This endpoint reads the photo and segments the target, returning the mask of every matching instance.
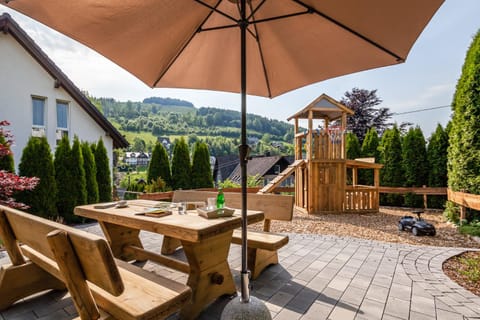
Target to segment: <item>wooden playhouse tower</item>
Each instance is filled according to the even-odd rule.
[[[295,170],[295,209],[313,213],[344,212],[354,212],[379,211],[379,171],[382,166],[366,159],[346,160],[346,150],[345,137],[347,122],[347,116],[352,115],[354,112],[327,95],[323,94],[307,106],[287,119],[288,120],[294,119],[295,141],[295,162],[291,167],[291,171]],[[357,175],[358,169],[369,169],[374,170],[374,186],[361,186],[357,184]],[[299,123],[301,119],[307,120],[308,126],[306,131],[300,128]],[[347,186],[347,179],[351,184]]]

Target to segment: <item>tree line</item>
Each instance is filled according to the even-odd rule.
[[[101,138],[97,143],[91,144],[87,142],[81,142],[76,135],[71,146],[68,137],[64,136],[58,143],[53,157],[46,137],[31,137],[23,150],[20,162],[18,166],[18,174],[22,177],[35,177],[38,182],[34,188],[23,190],[18,189],[14,196],[15,200],[22,204],[24,209],[28,212],[46,218],[72,223],[82,222],[83,218],[75,216],[73,211],[76,206],[86,204],[112,201],[112,187],[109,163],[106,149]],[[14,172],[13,158],[0,161],[0,172]],[[4,147],[6,143],[1,143]],[[0,141],[2,137],[0,133]]]
[[[150,192],[155,192],[182,189],[213,188],[213,179],[210,161],[210,156],[207,144],[198,140],[194,146],[191,160],[188,144],[183,137],[176,141],[174,145],[171,164],[166,150],[162,143],[157,143],[154,147],[146,174],[146,181],[141,180],[132,182],[127,186],[127,190],[131,191]]]
[[[448,131],[439,124],[428,140],[428,146],[421,129],[417,126],[409,128],[404,135],[395,124],[392,128],[386,128],[380,138],[375,127],[368,130],[361,145],[360,140],[352,131],[346,134],[346,153],[348,159],[363,158],[368,157],[375,158],[376,162],[384,165],[380,175],[380,185],[391,187],[421,187],[425,185],[432,187],[447,187],[447,152],[449,144]],[[391,194],[381,195],[380,205],[416,207],[423,207],[423,198],[417,195],[409,194],[405,195]],[[372,170],[359,170],[359,184],[373,185],[374,179]],[[432,195],[429,199],[429,207],[438,208],[443,208],[445,197]]]

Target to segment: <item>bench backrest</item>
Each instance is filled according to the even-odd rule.
[[[101,237],[39,217],[8,207],[0,206],[0,237],[3,241],[13,264],[17,265],[22,263],[22,253],[56,277],[64,279],[56,263],[57,255],[52,251],[48,236],[54,234],[58,229],[64,233],[69,241],[77,260],[85,279],[91,282],[115,296],[120,295],[124,289],[120,275],[108,243]],[[18,242],[22,243],[21,249]]]
[[[259,210],[264,212],[265,220],[265,229],[269,229],[270,220],[274,220],[291,221],[293,217],[293,213],[294,197],[287,195],[263,194],[247,193],[247,209],[252,210]],[[187,201],[207,201],[207,198],[217,196],[217,192],[209,191],[187,190],[176,190],[173,195],[172,202]],[[241,193],[237,192],[225,192],[225,206],[233,208],[241,208]]]

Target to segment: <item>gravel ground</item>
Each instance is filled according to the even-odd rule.
[[[398,231],[397,226],[398,222],[403,215],[412,215],[411,210],[387,207],[382,207],[379,213],[355,214],[350,213],[346,214],[337,214],[309,215],[295,212],[292,222],[272,221],[271,228],[271,232],[288,232],[314,234],[328,234],[342,236],[348,236],[388,242],[435,246],[450,247],[480,248],[480,244],[474,240],[469,236],[465,236],[458,233],[456,226],[445,221],[441,211],[428,210],[421,216],[426,220],[434,225],[437,232],[436,236],[413,236],[410,232],[404,231]]]

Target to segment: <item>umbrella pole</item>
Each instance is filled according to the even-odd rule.
[[[241,138],[241,144],[239,148],[240,165],[241,169],[242,212],[242,244],[241,289],[241,299],[230,301],[224,309],[221,316],[221,320],[242,320],[246,319],[265,320],[272,320],[269,310],[261,300],[254,297],[250,297],[249,278],[249,273],[247,265],[247,170],[247,163],[250,149],[247,144],[246,123],[246,94],[247,90],[246,69],[246,35],[248,24],[246,17],[246,0],[240,0],[240,12],[241,18],[239,23],[241,38]]]
[[[241,40],[241,100],[241,144],[239,150],[241,173],[242,208],[242,245],[241,288],[241,302],[249,302],[250,298],[249,289],[249,277],[247,263],[247,161],[249,150],[247,143],[246,126],[246,103],[246,71],[246,34],[248,23],[246,20],[246,0],[241,0],[240,8],[241,20],[239,24]]]

